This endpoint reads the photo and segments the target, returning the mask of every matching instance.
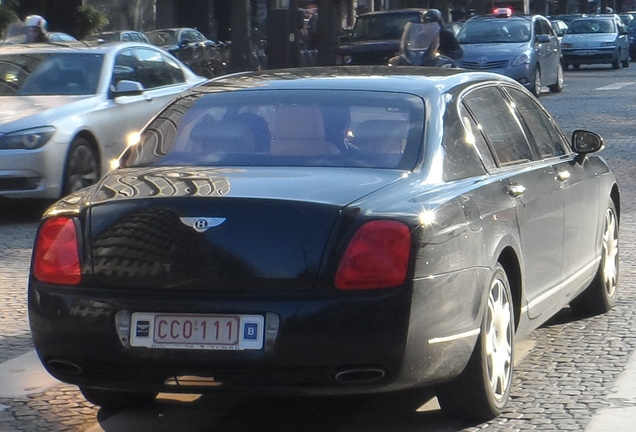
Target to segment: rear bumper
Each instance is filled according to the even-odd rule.
[[[563,50],[563,62],[567,64],[599,64],[612,63],[620,60],[619,55],[617,50],[613,48],[609,50],[595,49],[597,50]],[[582,51],[588,51],[588,54],[583,54]]]
[[[229,392],[244,395],[273,394],[292,395],[296,394],[321,395],[379,392],[431,385],[458,375],[470,357],[477,335],[466,331],[475,328],[479,304],[466,304],[480,301],[480,296],[464,296],[458,304],[440,307],[456,290],[448,285],[449,279],[444,277],[432,284],[428,281],[416,282],[417,298],[413,303],[411,288],[384,290],[373,293],[351,293],[330,295],[250,296],[249,303],[236,297],[195,298],[188,296],[121,293],[115,300],[112,291],[41,286],[32,280],[29,291],[29,318],[35,347],[46,369],[59,380],[81,386],[156,392]],[[259,350],[231,351],[175,350],[127,347],[120,341],[115,326],[115,313],[122,311],[183,312],[209,314],[275,314],[280,324],[274,342]],[[466,283],[476,275],[466,275],[461,278]],[[457,285],[464,293],[467,285]],[[192,381],[184,381],[185,377],[197,377]],[[456,314],[448,315],[448,310],[456,310]]]

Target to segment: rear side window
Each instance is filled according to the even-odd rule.
[[[519,90],[511,88],[507,90],[514,103],[515,107],[519,112],[528,128],[531,133],[531,138],[534,142],[542,158],[547,158],[559,156],[566,154],[566,149],[563,136],[545,112],[533,99],[529,97]]]
[[[527,162],[533,159],[533,155],[520,121],[514,114],[514,107],[505,99],[497,87],[492,86],[475,89],[469,92],[464,98],[464,102],[476,120],[479,128],[486,138],[500,167]]]

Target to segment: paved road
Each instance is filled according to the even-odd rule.
[[[633,162],[636,157],[636,123],[633,118],[636,108],[636,66],[618,71],[602,67],[566,72],[566,89],[561,95],[544,93],[541,100],[556,117],[568,134],[575,128],[591,129],[602,134],[608,146],[603,154],[618,175],[622,190],[620,299],[616,308],[608,315],[586,318],[572,316],[569,309],[565,309],[546,325],[536,331],[517,348],[518,361],[511,403],[502,416],[485,424],[466,424],[441,416],[434,400],[424,394],[405,394],[363,398],[238,400],[219,397],[179,397],[164,394],[152,407],[141,410],[129,410],[116,414],[97,409],[83,400],[75,387],[56,382],[44,373],[33,353],[27,324],[25,295],[27,271],[39,207],[0,202],[0,339],[0,432],[66,431],[71,432],[195,431],[208,432],[286,431],[347,432],[399,432],[552,431],[620,432],[636,429],[636,358],[632,358],[635,347],[636,279],[636,214],[634,210],[636,179]]]

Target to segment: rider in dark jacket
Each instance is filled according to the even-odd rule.
[[[429,9],[424,16],[424,22],[434,22],[440,25],[440,29],[439,34],[440,38],[438,51],[443,55],[455,60],[461,58],[463,55],[463,51],[454,34],[452,31],[446,28],[442,14],[438,9]]]

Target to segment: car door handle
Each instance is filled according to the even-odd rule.
[[[569,179],[571,175],[570,171],[566,170],[557,170],[556,173],[556,179],[560,181],[560,182],[564,182],[568,180]]]
[[[509,195],[510,195],[514,197],[518,197],[522,195],[525,192],[526,188],[525,186],[517,184],[508,184],[507,187]]]
[[[151,96],[147,95],[144,98],[144,100],[148,102],[151,102],[155,99]]]

